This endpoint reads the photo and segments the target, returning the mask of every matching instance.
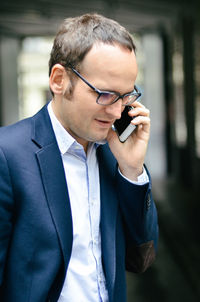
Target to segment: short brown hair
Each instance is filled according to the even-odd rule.
[[[72,66],[76,69],[83,60],[85,56],[96,42],[101,42],[109,44],[113,44],[116,43],[124,47],[129,49],[130,51],[135,50],[135,45],[131,36],[129,32],[125,28],[115,21],[98,14],[87,14],[73,18],[69,18],[65,19],[58,32],[55,38],[49,61],[49,75],[51,74],[51,70],[54,65],[58,63],[66,67]]]

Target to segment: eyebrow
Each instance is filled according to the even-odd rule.
[[[102,89],[98,88],[95,86],[94,87],[99,90],[103,92],[107,92],[110,93],[108,92],[114,93],[121,96],[125,96],[124,95],[132,93],[135,89],[135,84],[132,90],[122,94],[118,91],[106,89]]]
[[[115,94],[119,96],[126,96],[124,95],[129,94],[134,91],[135,87],[135,86],[134,84],[134,89],[129,92],[123,93],[125,94],[120,94],[119,92],[111,90],[106,90],[100,89],[95,86],[92,84],[84,77],[72,66],[69,66],[74,73],[80,78],[94,91],[96,90],[94,89],[98,90],[103,93],[104,92],[111,93]]]
[[[100,92],[101,91],[104,92],[113,93],[121,96],[125,96],[124,95],[132,93],[135,89],[135,86],[134,89],[128,92],[121,94],[120,92],[112,90],[106,90],[98,88]]]

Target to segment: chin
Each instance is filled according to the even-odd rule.
[[[89,140],[89,141],[93,142],[104,141],[107,139],[107,135],[109,134],[104,134],[106,135],[96,135],[92,136],[91,134],[91,136]]]

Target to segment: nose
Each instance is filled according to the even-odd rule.
[[[118,101],[110,105],[106,106],[105,107],[106,113],[110,115],[110,117],[111,115],[113,119],[120,119],[123,108],[122,105],[122,101],[120,98]]]

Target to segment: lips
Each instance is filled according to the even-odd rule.
[[[114,121],[109,121],[105,120],[95,119],[95,120],[101,127],[106,128],[110,128],[112,126],[113,122]]]

